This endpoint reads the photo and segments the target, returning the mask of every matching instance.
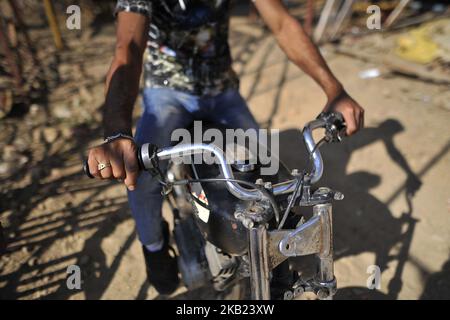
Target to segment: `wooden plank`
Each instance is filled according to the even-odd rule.
[[[380,64],[379,68],[382,69],[382,73],[388,71],[406,75],[416,77],[425,81],[428,81],[439,84],[450,84],[450,77],[448,73],[437,70],[430,70],[428,66],[424,65],[421,65],[401,59],[391,54],[381,57],[375,54],[370,54],[341,47],[334,50],[337,53],[342,54],[369,62]]]

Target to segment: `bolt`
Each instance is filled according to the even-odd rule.
[[[299,170],[298,169],[294,169],[291,171],[291,175],[294,176],[298,176],[299,174]]]
[[[260,178],[256,180],[255,184],[260,185],[264,185],[264,183],[263,179]]]
[[[272,190],[272,183],[271,182],[267,182],[265,183],[264,184],[264,188],[267,190]]]
[[[244,219],[243,223],[245,227],[249,229],[254,227],[254,222],[252,220],[248,219]]]
[[[237,220],[241,220],[244,216],[244,213],[241,211],[236,211],[234,215],[234,216]]]
[[[292,292],[293,291],[289,291],[289,290],[285,292],[284,295],[284,300],[292,300],[294,296]]]
[[[329,291],[326,289],[319,289],[319,292],[318,290],[317,295],[320,300],[324,300],[328,298],[329,296]]]
[[[334,195],[334,199],[338,201],[343,200],[344,198],[344,194],[340,192],[335,192]]]
[[[298,286],[298,287],[294,289],[294,294],[296,297],[304,294],[304,288],[302,286]]]

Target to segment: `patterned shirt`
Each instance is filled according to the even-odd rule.
[[[144,75],[146,87],[167,87],[197,95],[215,95],[229,88],[238,88],[239,81],[231,66],[232,61],[228,41],[229,18],[230,0],[118,0],[116,12],[124,11],[138,13],[149,16],[151,25],[150,24],[147,55],[145,61]]]

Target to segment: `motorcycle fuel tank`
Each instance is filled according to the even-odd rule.
[[[255,203],[252,201],[244,201],[237,198],[228,191],[224,182],[208,182],[206,183],[196,183],[191,186],[191,191],[197,224],[204,237],[211,243],[225,252],[232,255],[243,255],[247,252],[248,246],[248,235],[247,230],[240,221],[236,219],[234,215],[236,211],[243,211]],[[260,172],[261,165],[232,165],[234,175],[236,179],[255,183],[254,182],[260,178],[267,182],[276,183],[288,179],[289,175],[287,169],[282,166],[276,175],[268,176],[266,175],[262,176]],[[198,178],[222,178],[221,173],[217,166],[202,164],[194,166]]]

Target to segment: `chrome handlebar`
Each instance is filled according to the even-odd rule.
[[[322,113],[318,118],[306,124],[302,133],[304,142],[313,162],[313,169],[310,175],[310,180],[311,184],[317,183],[320,179],[323,173],[323,160],[319,148],[317,147],[312,135],[313,131],[319,128],[326,128],[326,141],[340,141],[342,133],[345,128],[342,115],[334,113]],[[225,154],[221,149],[212,144],[193,144],[191,145],[177,145],[173,147],[164,148],[156,152],[156,156],[158,160],[165,160],[187,156],[208,151],[215,155],[219,163],[219,167],[222,174],[225,179],[235,179],[230,164],[226,162]],[[246,188],[233,181],[226,181],[226,186],[230,193],[242,200],[261,200],[265,197],[260,190]],[[273,193],[275,196],[294,192],[298,181],[294,179],[273,185]],[[150,151],[150,144],[146,144],[141,147],[138,155],[144,168],[148,170],[154,166],[153,159],[153,155]]]
[[[220,148],[212,144],[193,144],[189,145],[177,145],[173,147],[163,148],[156,153],[157,160],[165,160],[192,155],[206,151],[208,151],[214,154],[219,163],[219,167],[222,174],[225,179],[234,179],[234,177],[230,164],[227,163],[224,153]],[[244,200],[260,200],[263,198],[263,194],[258,189],[248,189],[241,186],[235,182],[230,181],[226,181],[226,185],[229,192],[238,198]],[[147,169],[153,166],[151,157],[153,156],[149,152],[149,144],[141,146],[141,157],[143,166]]]

